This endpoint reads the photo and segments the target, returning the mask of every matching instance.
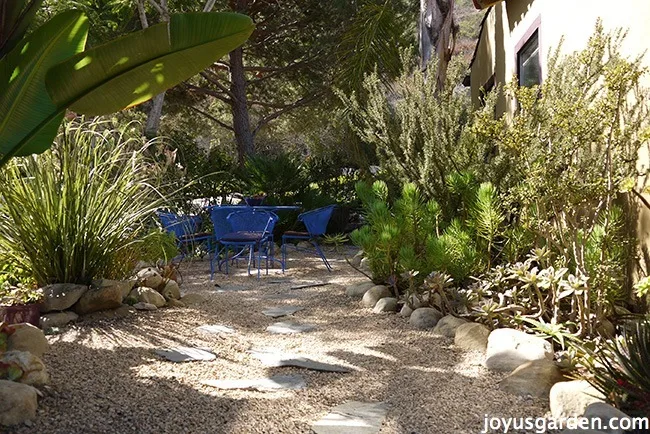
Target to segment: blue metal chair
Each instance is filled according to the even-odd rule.
[[[196,246],[194,245],[205,243],[208,251],[211,251],[211,244],[212,234],[207,232],[198,232],[202,223],[202,218],[197,215],[181,215],[171,212],[157,211],[156,213],[166,231],[175,235],[178,246],[181,252],[181,260],[187,253],[187,246]]]
[[[325,234],[330,219],[333,211],[336,205],[331,205],[303,213],[298,216],[298,220],[304,223],[307,230],[306,232],[294,231],[288,231],[283,234],[282,239],[282,265],[283,271],[286,267],[286,247],[287,241],[292,239],[307,240],[312,243],[317,253],[323,261],[329,271],[333,270],[330,264],[318,243],[318,238]]]
[[[232,228],[226,217],[234,211],[229,207],[211,206],[209,209],[211,220],[213,227],[213,239],[214,247],[210,264],[210,279],[213,280],[215,260],[217,262],[219,270],[221,270],[221,264],[219,261],[221,255],[224,251],[224,247],[221,243],[221,238],[227,234],[233,232]]]
[[[258,279],[261,274],[260,270],[263,258],[266,262],[266,273],[268,276],[268,266],[269,260],[273,261],[274,250],[273,233],[273,229],[279,218],[276,214],[264,211],[249,209],[232,212],[226,218],[231,228],[231,232],[224,234],[219,238],[219,242],[223,247],[225,251],[225,258],[219,265],[225,262],[227,275],[229,272],[229,263],[231,259],[235,259],[240,257],[247,249],[249,253],[248,262],[248,274],[250,275],[251,264],[256,262],[258,271]],[[229,257],[229,251],[231,247],[237,252],[232,258]],[[254,260],[254,255],[257,250],[257,261]]]

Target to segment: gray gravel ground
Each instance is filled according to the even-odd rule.
[[[274,270],[259,280],[247,277],[243,266],[230,276],[217,275],[214,282],[209,282],[209,263],[201,260],[183,265],[183,293],[200,292],[208,300],[201,305],[138,313],[126,318],[79,323],[49,338],[53,349],[43,358],[51,373],[51,385],[40,403],[38,418],[32,425],[12,429],[10,433],[309,433],[311,424],[345,401],[385,401],[390,406],[381,433],[479,433],[483,428],[485,415],[500,417],[545,416],[549,403],[511,396],[498,390],[497,384],[502,376],[489,373],[481,364],[481,355],[462,352],[454,347],[452,340],[410,328],[406,321],[395,314],[374,314],[343,294],[345,285],[365,279],[332,253],[334,272],[328,273],[321,262],[294,252],[286,275]],[[251,347],[277,347],[353,368],[346,374],[305,371],[297,368],[266,368],[247,353]],[[305,390],[268,392],[215,389],[200,383],[209,379],[240,379],[294,373],[303,374],[308,386]],[[306,307],[288,319],[317,325],[316,330],[306,334],[274,335],[264,330],[276,320],[261,314],[262,309],[285,304]],[[219,355],[215,361],[177,364],[163,361],[153,353],[155,349],[177,345],[207,347]],[[195,330],[203,324],[221,324],[236,328],[237,334],[211,335]],[[290,290],[291,285],[328,281],[327,286]],[[227,290],[218,293],[214,283]]]

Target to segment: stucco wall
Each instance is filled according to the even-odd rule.
[[[624,0],[617,2],[606,0],[508,0],[497,4],[491,8],[479,40],[471,72],[472,97],[474,102],[478,104],[480,97],[480,89],[494,73],[497,83],[509,83],[516,73],[516,47],[527,39],[527,34],[531,28],[538,26],[540,37],[540,60],[543,78],[547,75],[546,64],[550,53],[558,47],[563,36],[562,53],[568,53],[585,48],[589,36],[593,33],[597,18],[601,18],[606,29],[623,28],[629,32],[623,46],[624,52],[631,56],[637,56],[650,49],[650,0]],[[497,111],[502,114],[508,106],[505,101],[501,101]],[[650,67],[650,54],[644,57],[644,64]],[[650,87],[650,76],[647,75],[645,84]]]

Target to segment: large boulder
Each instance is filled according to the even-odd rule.
[[[565,379],[560,370],[554,362],[544,359],[525,363],[517,368],[509,375],[500,382],[499,388],[509,393],[522,396],[532,396],[538,398],[545,398],[549,396],[549,393],[553,385]]]
[[[189,293],[181,297],[180,301],[186,306],[202,304],[206,301],[206,297],[198,293]]]
[[[452,315],[446,315],[437,323],[433,331],[436,334],[451,338],[455,337],[457,328],[462,325],[468,323],[468,321],[462,318],[455,317]]]
[[[583,415],[590,404],[600,402],[604,402],[604,396],[596,389],[584,380],[567,381],[559,382],[553,385],[549,394],[549,402],[552,415],[555,418],[559,418],[578,417]]]
[[[630,416],[610,405],[603,402],[595,402],[587,406],[584,417],[591,421],[592,426],[598,426],[602,427],[603,432],[607,434],[625,434],[626,431],[620,428],[615,429],[610,427],[610,420],[614,419],[618,422],[615,424],[618,428],[620,425],[633,427],[633,421]],[[600,425],[594,420],[599,418],[600,422]],[[627,419],[627,421],[621,424],[622,419]]]
[[[127,297],[138,281],[132,280],[119,280],[101,279],[97,279],[92,281],[91,288],[98,288],[119,287],[123,299]]]
[[[173,280],[168,280],[163,288],[160,292],[164,297],[166,301],[172,300],[178,300],[181,298],[179,286],[177,282]]]
[[[179,300],[175,299],[169,299],[166,304],[167,307],[186,307],[184,303]]]
[[[49,349],[49,344],[42,330],[28,323],[12,325],[15,331],[7,338],[7,349],[15,351],[26,351],[38,357],[42,357]]]
[[[151,288],[145,287],[139,287],[133,289],[129,295],[129,299],[134,299],[138,302],[153,304],[158,308],[165,306],[166,302],[165,298],[161,294],[155,290]]]
[[[378,301],[383,298],[387,297],[391,297],[393,295],[389,289],[389,288],[383,285],[376,285],[367,290],[364,294],[361,302],[363,307],[370,308],[374,308]]]
[[[488,341],[486,356],[486,366],[489,370],[504,372],[510,372],[526,362],[536,360],[553,360],[554,355],[551,343],[541,338],[513,329],[496,329],[490,333]]]
[[[408,304],[404,304],[401,309],[399,313],[399,315],[405,318],[409,318],[413,312],[413,310]]]
[[[430,329],[436,326],[438,322],[442,317],[442,313],[436,309],[432,308],[418,308],[413,311],[409,318],[409,323],[414,327],[420,329]]]
[[[108,286],[110,287],[92,288],[86,291],[75,305],[74,310],[77,314],[82,315],[103,310],[114,309],[120,306],[123,300],[121,288],[117,286]]]
[[[34,387],[12,381],[0,380],[0,425],[8,426],[20,424],[35,419],[38,404],[37,400],[38,392]]]
[[[44,299],[41,308],[41,312],[62,311],[67,309],[74,305],[83,295],[88,290],[88,286],[83,285],[64,283],[58,284],[49,285],[43,288]]]
[[[490,330],[485,325],[477,323],[466,323],[457,327],[454,338],[455,345],[467,351],[474,351],[485,352],[487,347],[488,337],[490,334]]]
[[[367,291],[375,285],[372,281],[365,281],[364,282],[358,283],[353,284],[346,287],[346,296],[353,298],[362,298]]]
[[[350,261],[351,265],[356,268],[359,268],[361,264],[362,259],[363,261],[364,254],[363,250],[359,250]]]
[[[392,297],[385,297],[378,301],[373,309],[373,313],[397,312],[397,299]]]
[[[49,313],[45,314],[40,317],[40,328],[45,329],[55,327],[61,327],[65,326],[71,322],[76,321],[79,317],[77,314],[71,311],[65,311],[63,312],[59,312]]]
[[[138,281],[141,283],[141,286],[152,288],[157,288],[161,286],[163,282],[163,278],[160,274],[155,268],[151,267],[147,267],[138,271],[137,276]]]
[[[34,386],[41,386],[46,384],[50,381],[44,364],[40,358],[28,352],[22,351],[8,351],[0,355],[0,364],[5,364],[17,366],[22,370],[23,374],[18,381],[22,383]]]

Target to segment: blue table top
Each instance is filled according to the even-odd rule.
[[[273,212],[276,211],[297,211],[301,209],[301,206],[292,205],[262,205],[258,206],[236,205],[230,205],[220,206],[217,205],[205,207],[209,210],[216,207],[221,209],[234,210],[234,211],[239,210],[249,209],[269,211]]]

